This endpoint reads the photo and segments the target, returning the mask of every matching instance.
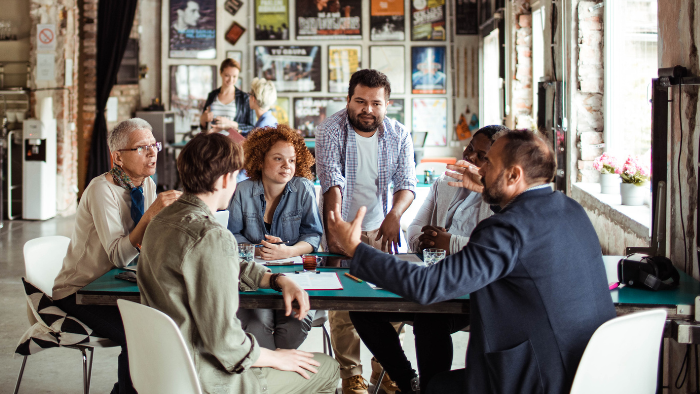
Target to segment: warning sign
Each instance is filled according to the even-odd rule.
[[[50,50],[52,51],[56,49],[56,24],[37,24],[37,50],[41,51],[44,50]]]

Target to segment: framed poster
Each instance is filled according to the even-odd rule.
[[[328,53],[328,91],[331,93],[345,93],[348,91],[350,78],[352,74],[361,68],[362,47],[358,45],[356,46],[329,46]]]
[[[445,67],[446,47],[434,47],[422,46],[420,47],[412,47],[412,94],[446,94],[446,74],[444,73]]]
[[[321,91],[321,46],[255,46],[255,76],[274,81],[277,92],[304,92]]]
[[[405,93],[405,46],[370,46],[370,68],[375,69],[387,75],[391,84],[392,93],[401,94]]]
[[[455,20],[460,21],[455,26],[455,31],[457,35],[478,35],[479,24],[478,21],[478,6],[476,0],[456,0]]]
[[[255,40],[259,41],[270,40],[289,40],[289,0],[255,0]]]
[[[387,107],[386,116],[387,117],[395,120],[403,125],[404,125],[405,117],[404,99],[390,99]]]
[[[216,59],[216,0],[170,0],[169,58]]]
[[[296,37],[298,40],[323,39],[362,39],[362,26],[361,22],[362,14],[362,0],[296,0]]]
[[[272,113],[275,117],[279,124],[291,125],[290,118],[290,99],[287,97],[278,97],[276,102],[271,108]]]
[[[412,132],[427,132],[428,134],[425,142],[425,146],[447,146],[447,98],[414,98],[412,101]]]
[[[301,131],[302,135],[306,138],[315,138],[315,128],[328,117],[345,108],[346,108],[346,98],[342,97],[305,97],[303,98],[294,98],[294,124],[295,128]]]
[[[193,125],[199,125],[199,118],[208,95],[212,91],[216,89],[217,77],[217,67],[206,65],[174,65],[170,67],[170,107],[171,111],[175,112],[175,132],[189,132]]]
[[[226,41],[235,46],[238,41],[245,32],[247,30],[242,26],[238,22],[234,21],[231,26],[227,32],[225,36]]]
[[[411,0],[411,41],[446,41],[445,0]]]
[[[405,8],[403,0],[371,0],[370,21],[370,39],[373,41],[404,41],[405,37]]]

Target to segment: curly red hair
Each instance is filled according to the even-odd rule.
[[[264,160],[267,153],[275,143],[282,141],[290,143],[294,148],[296,156],[296,167],[294,176],[303,177],[313,181],[314,177],[310,169],[316,161],[306,146],[303,138],[298,132],[287,125],[280,124],[275,127],[268,127],[257,129],[250,133],[243,145],[245,155],[244,166],[247,172],[248,177],[253,180],[261,180],[264,166]]]

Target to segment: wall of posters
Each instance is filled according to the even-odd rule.
[[[216,0],[170,0],[169,58],[183,58],[216,59]]]
[[[455,20],[459,21],[455,27],[457,35],[477,35],[479,26],[478,19],[478,6],[475,0],[456,0]]]
[[[387,108],[386,117],[393,119],[397,121],[403,125],[405,125],[405,116],[404,99],[391,99],[388,104]]]
[[[370,21],[370,39],[374,41],[403,41],[405,37],[405,9],[403,0],[371,0]]]
[[[170,66],[170,105],[171,111],[175,112],[175,132],[189,132],[192,125],[199,125],[199,117],[202,111],[208,95],[212,90],[216,89],[217,75],[217,67],[204,65],[179,65],[175,66]]]
[[[289,40],[289,0],[255,0],[255,40]]]
[[[328,53],[328,91],[331,93],[345,93],[348,91],[350,78],[352,74],[361,68],[362,52],[362,46],[329,46]]]
[[[298,40],[323,38],[330,39],[362,39],[361,23],[362,13],[362,0],[296,0],[296,34]]]
[[[412,106],[412,132],[429,132],[424,146],[447,146],[447,98],[414,98]]]
[[[272,113],[275,117],[279,124],[291,125],[290,118],[290,99],[287,97],[278,97],[276,102],[271,108]]]
[[[274,81],[278,92],[302,92],[321,91],[321,46],[255,46],[255,76]]]
[[[445,21],[446,13],[445,0],[412,0],[411,19],[412,41],[446,41],[446,25]]]
[[[446,75],[444,71],[446,62],[446,47],[412,47],[412,93],[417,94],[446,94]]]
[[[346,107],[346,99],[343,97],[304,97],[304,98],[294,98],[294,127],[302,132],[302,135],[306,138],[315,138],[315,128],[328,117]]]
[[[387,75],[391,85],[392,93],[401,94],[405,93],[405,48],[402,46],[370,46],[370,64],[369,68],[378,70]]]

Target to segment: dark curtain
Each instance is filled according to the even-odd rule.
[[[97,44],[96,64],[97,70],[96,97],[96,115],[91,142],[86,180],[85,185],[89,184],[92,179],[110,170],[110,156],[107,141],[107,127],[105,115],[105,109],[111,90],[115,83],[118,71],[125,51],[134,20],[138,0],[100,0],[98,5]]]

